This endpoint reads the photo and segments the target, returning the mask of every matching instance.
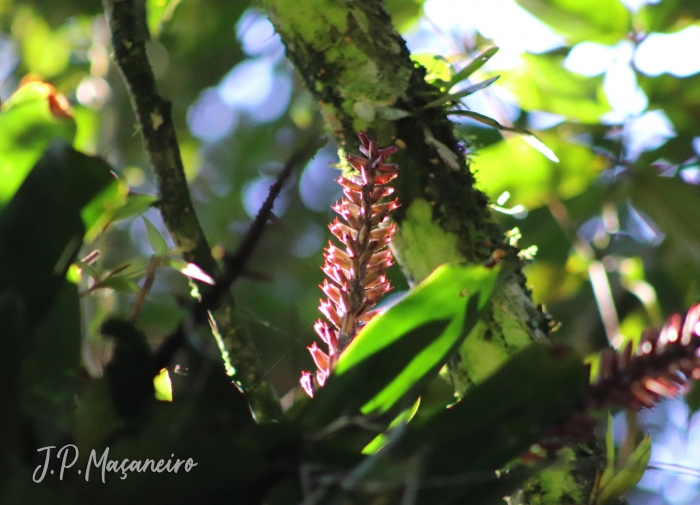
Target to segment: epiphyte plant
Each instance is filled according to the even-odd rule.
[[[359,174],[339,177],[337,181],[343,188],[343,198],[331,208],[343,219],[336,218],[329,226],[331,232],[345,247],[339,248],[331,242],[326,250],[323,271],[327,277],[321,287],[327,299],[321,300],[319,308],[327,320],[319,320],[313,325],[316,332],[327,346],[328,352],[321,350],[315,342],[308,348],[317,367],[315,379],[310,372],[303,372],[300,381],[303,388],[312,398],[316,386],[322,386],[337,362],[339,356],[366,323],[377,314],[377,310],[372,310],[379,298],[392,288],[385,275],[386,269],[393,264],[392,253],[388,247],[396,228],[394,224],[389,224],[389,214],[399,206],[397,199],[384,200],[395,191],[387,184],[396,177],[398,168],[396,164],[386,162],[387,158],[399,149],[395,146],[379,149],[376,141],[359,131],[361,156],[348,154],[346,160]]]

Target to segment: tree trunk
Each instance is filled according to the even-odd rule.
[[[287,54],[318,103],[327,125],[340,146],[340,154],[358,151],[357,131],[364,130],[378,138],[380,146],[395,145],[401,148],[393,158],[399,165],[399,176],[395,185],[401,207],[393,215],[398,227],[393,246],[399,264],[412,284],[420,281],[445,262],[482,263],[497,249],[505,251],[505,260],[520,263],[517,249],[504,242],[503,236],[490,217],[487,197],[474,187],[475,179],[469,168],[466,145],[456,139],[444,109],[439,107],[422,110],[423,106],[439,96],[441,92],[424,80],[425,69],[412,61],[404,41],[395,30],[382,2],[375,0],[306,0],[300,4],[299,0],[262,0],[263,6],[286,46]],[[532,300],[519,267],[493,299],[492,309],[473,330],[449,365],[449,378],[460,396],[473,384],[481,382],[503,364],[508,357],[534,341],[547,341],[550,320]],[[577,503],[562,496],[560,503]]]

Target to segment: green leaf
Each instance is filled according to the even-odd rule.
[[[422,6],[425,0],[416,0],[408,2],[404,0],[387,0],[385,3],[387,11],[390,13],[393,23],[399,33],[403,33],[415,26],[422,17],[423,13]]]
[[[71,429],[79,376],[81,337],[81,318],[77,286],[68,282],[63,282],[51,307],[43,321],[37,326],[32,337],[32,351],[23,364],[22,381],[22,410],[31,421],[40,446],[57,445],[67,436]]]
[[[625,39],[630,29],[630,14],[626,7],[619,0],[588,0],[584,2],[576,0],[518,0],[519,4],[560,33],[565,36],[570,45],[584,41],[590,41],[611,45]]]
[[[618,499],[628,490],[635,486],[643,476],[649,463],[651,455],[651,437],[648,433],[632,453],[622,469],[613,476],[604,487],[601,481],[601,488],[596,498],[595,505],[610,505],[618,502]]]
[[[409,422],[416,413],[420,405],[421,398],[418,398],[414,404],[400,413],[388,426],[388,430],[394,429]],[[370,443],[366,445],[361,453],[370,455],[375,453],[385,446],[389,439],[388,435],[381,433],[370,442]]]
[[[460,402],[421,423],[412,423],[407,426],[407,435],[397,446],[396,452],[409,455],[421,450],[426,456],[425,467],[432,474],[440,475],[474,471],[499,469],[538,440],[555,420],[560,419],[573,407],[588,383],[588,372],[581,359],[573,353],[564,354],[538,345],[532,345],[509,360],[500,370],[480,384],[472,388]]]
[[[602,488],[606,486],[614,476],[616,459],[613,435],[613,419],[611,413],[608,412],[606,432],[605,437],[606,459],[606,464],[605,469],[601,477],[599,485]]]
[[[162,369],[158,375],[154,379],[155,395],[157,400],[161,401],[165,401],[172,402],[172,387],[169,375],[167,369]]]
[[[455,93],[448,93],[424,106],[423,109],[426,109],[439,106],[445,103],[450,102],[457,101],[489,86],[501,77],[500,76],[496,76],[471,86],[465,89]]]
[[[86,228],[85,242],[90,243],[103,231],[110,221],[115,208],[119,207],[125,199],[125,196],[128,189],[124,183],[114,178],[112,182],[98,195],[97,195],[89,205],[84,208],[81,214]]]
[[[561,163],[556,163],[536,151],[521,137],[511,137],[480,150],[479,155],[474,161],[474,165],[478,171],[477,186],[495,201],[506,191],[510,193],[509,206],[522,205],[529,209],[547,204],[553,194],[561,198],[570,198],[584,192],[597,177],[606,162],[583,146],[563,141],[561,137],[549,132],[542,132],[540,135],[561,159]]]
[[[32,168],[40,158],[53,139],[60,139],[72,143],[76,130],[75,120],[61,107],[67,104],[67,99],[58,93],[52,85],[41,82],[30,82],[20,87],[0,108],[0,183],[0,209],[12,198]]]
[[[430,53],[420,53],[418,54],[412,54],[411,59],[425,68],[427,72],[425,78],[426,82],[440,84],[447,83],[451,80],[452,72],[451,65],[446,61],[444,57]]]
[[[144,215],[142,217],[147,229],[148,240],[156,256],[167,257],[169,254],[169,248],[165,239],[155,226]]]
[[[99,286],[112,289],[118,292],[133,293],[137,293],[140,289],[137,283],[131,280],[128,275],[112,275],[114,276],[109,276],[99,281]]]
[[[452,77],[450,81],[450,87],[451,87],[468,78],[476,71],[480,69],[486,62],[498,52],[499,48],[494,46],[489,48],[480,54],[475,58],[465,67]]]
[[[147,19],[149,31],[152,36],[156,38],[160,35],[164,24],[170,20],[176,8],[181,1],[182,0],[147,0],[146,8],[147,10]]]
[[[81,245],[85,229],[81,216],[83,209],[103,190],[113,181],[109,168],[102,160],[86,156],[75,151],[63,142],[54,142],[23,182],[11,201],[0,213],[0,286],[22,299],[27,310],[31,311],[31,325],[40,321],[64,280],[68,269]]]
[[[502,131],[508,131],[521,134],[524,140],[534,148],[540,152],[553,162],[559,162],[558,158],[550,148],[546,146],[543,142],[527,129],[515,127],[509,127],[502,125],[494,119],[476,112],[465,110],[449,111],[447,115],[457,115],[470,118],[481,123],[498,129]]]
[[[138,194],[129,194],[122,206],[116,209],[112,217],[112,221],[117,221],[126,219],[141,214],[153,206],[158,199],[157,196]]]
[[[512,93],[517,98],[521,109],[543,111],[559,114],[575,122],[598,123],[600,116],[611,109],[602,90],[602,76],[591,78],[572,73],[563,67],[564,56],[558,55],[543,55],[521,54],[523,63],[505,73],[499,81],[499,85]]]
[[[426,486],[416,490],[416,503],[432,504],[473,503],[496,505],[535,472],[536,468],[513,468],[506,472],[497,472],[539,440],[553,424],[565,417],[575,405],[588,383],[587,370],[579,356],[567,351],[532,345],[511,358],[502,368],[479,385],[474,386],[460,402],[429,417],[414,419],[393,442],[362,465],[370,468],[365,473],[372,476],[385,475],[397,466],[404,467],[403,474],[410,472],[410,462],[420,461],[421,482],[427,483],[434,479],[446,483],[440,486]]]
[[[43,78],[50,78],[58,75],[65,71],[69,64],[71,52],[71,42],[67,27],[62,27],[54,32],[47,22],[41,17],[33,12],[31,8],[23,7],[18,10],[13,26],[13,34],[22,40],[22,55],[23,63],[30,74],[37,75]]]
[[[491,269],[481,266],[461,266],[448,264],[439,268],[402,300],[382,315],[371,320],[341,356],[335,371],[313,399],[301,413],[302,420],[312,427],[319,427],[331,421],[343,411],[361,409],[363,413],[387,411],[425,380],[435,375],[477,322],[501,278],[501,267]]]
[[[80,324],[75,288],[65,282],[66,273],[82,243],[85,228],[80,215],[84,207],[112,181],[109,169],[101,160],[88,157],[74,151],[65,143],[53,143],[25,179],[6,207],[0,211],[0,326],[3,336],[3,349],[0,355],[0,383],[7,386],[0,388],[0,408],[4,413],[0,418],[0,475],[7,475],[6,462],[19,459],[8,455],[20,445],[15,441],[24,439],[26,430],[16,413],[22,410],[17,388],[22,364],[26,362],[25,375],[31,383],[23,400],[25,411],[36,421],[37,435],[41,440],[66,440],[61,436],[74,407],[71,385],[75,385],[79,360]],[[29,360],[24,359],[33,352]]]

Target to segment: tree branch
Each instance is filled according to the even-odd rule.
[[[171,115],[171,103],[158,93],[155,79],[146,52],[143,24],[138,22],[133,0],[103,0],[104,9],[111,29],[114,58],[124,78],[143,142],[156,176],[161,198],[159,207],[164,222],[185,260],[196,264],[211,276],[216,277],[218,269],[192,204],[181,158],[176,134]],[[221,302],[213,315],[218,330],[215,334],[221,347],[226,349],[231,361],[227,368],[235,368],[237,380],[245,390],[256,384],[254,391],[249,392],[248,399],[259,420],[274,419],[282,416],[281,407],[269,384],[265,380],[253,345],[244,332],[237,332],[233,320],[233,300],[229,292],[222,294]]]

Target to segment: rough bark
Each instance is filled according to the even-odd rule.
[[[452,125],[442,108],[421,108],[439,96],[439,90],[424,81],[425,69],[413,63],[403,40],[396,32],[382,2],[375,0],[303,0],[262,0],[263,6],[286,46],[287,55],[316,99],[328,127],[341,147],[341,153],[357,151],[357,130],[369,131],[384,146],[394,144],[401,148],[393,158],[400,166],[399,177],[395,184],[401,208],[393,214],[398,227],[393,246],[398,262],[411,283],[419,282],[444,262],[484,263],[497,248],[506,252],[506,261],[520,262],[517,249],[504,242],[503,235],[491,219],[487,197],[474,187],[475,179],[470,169],[466,146],[455,138]],[[472,332],[449,365],[449,377],[459,395],[494,372],[511,355],[534,341],[547,341],[549,319],[532,301],[519,267],[493,299],[493,307]],[[561,497],[564,504],[585,495],[592,482],[586,477],[576,476],[575,496]],[[547,486],[548,482],[532,486],[538,490]],[[563,477],[573,478],[568,468]]]

